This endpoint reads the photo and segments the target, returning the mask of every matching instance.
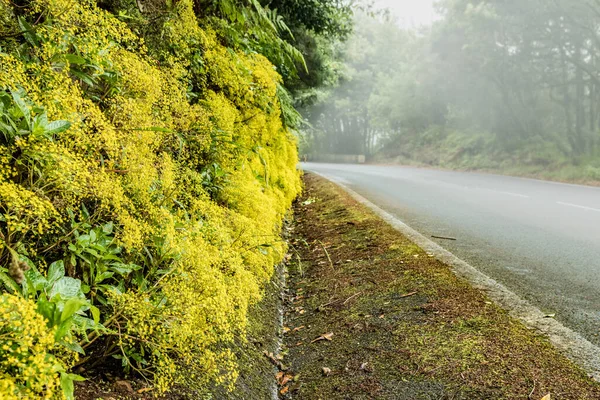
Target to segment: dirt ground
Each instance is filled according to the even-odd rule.
[[[282,399],[489,399],[552,399],[600,399],[600,386],[553,348],[545,338],[514,320],[466,282],[454,276],[449,268],[421,250],[333,184],[314,175],[305,175],[305,194],[296,204],[286,303],[284,346],[281,359],[284,369],[277,374]]]

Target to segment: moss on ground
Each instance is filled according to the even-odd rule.
[[[282,398],[311,399],[539,399],[548,394],[560,399],[600,399],[600,385],[588,378],[585,373],[554,349],[546,338],[528,329],[489,301],[485,295],[454,275],[449,267],[431,257],[333,184],[313,175],[306,175],[304,196],[295,204],[296,219],[286,312],[283,363],[292,367],[280,375]]]

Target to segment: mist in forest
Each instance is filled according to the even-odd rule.
[[[331,48],[324,55],[339,63],[334,87],[315,96],[316,100],[301,109],[308,122],[302,152],[309,155],[328,154],[364,154],[370,161],[387,161],[468,169],[551,171],[563,178],[600,178],[600,3],[593,0],[506,0],[502,1],[466,0],[442,0],[435,3],[435,14],[429,21],[408,24],[402,18],[403,0],[389,12],[356,11],[354,32],[347,42]]]

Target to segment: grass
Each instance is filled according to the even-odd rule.
[[[295,205],[296,220],[292,245],[297,253],[291,260],[287,301],[284,364],[292,366],[285,373],[294,378],[280,387],[284,398],[290,394],[296,399],[539,399],[548,394],[561,399],[600,399],[600,386],[551,346],[547,339],[528,329],[492,303],[481,293],[453,274],[449,267],[432,258],[332,183],[312,175],[306,175],[304,196]],[[327,333],[334,333],[330,340],[314,340]]]

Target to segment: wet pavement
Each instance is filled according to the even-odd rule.
[[[549,314],[556,314],[555,318],[596,344],[600,344],[600,217],[600,188],[486,174],[443,171],[395,166],[328,164],[302,163],[303,170],[317,172],[347,186],[428,237],[443,237],[457,240],[431,239],[518,294]]]

